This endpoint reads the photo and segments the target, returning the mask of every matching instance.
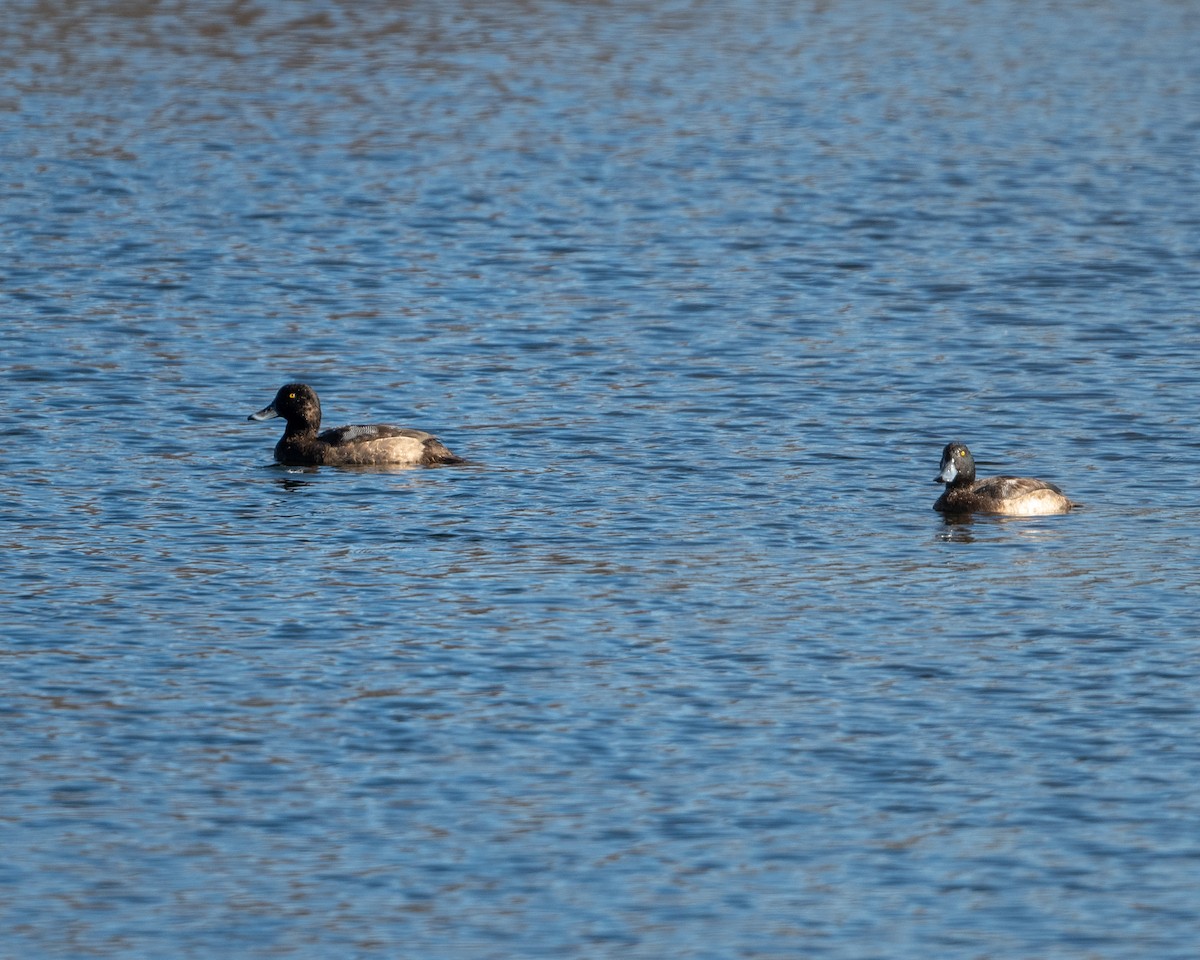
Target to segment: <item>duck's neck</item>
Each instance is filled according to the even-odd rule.
[[[319,429],[319,421],[315,423],[309,420],[302,420],[288,421],[285,430],[284,439],[308,439],[316,436]]]

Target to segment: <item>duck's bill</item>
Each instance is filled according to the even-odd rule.
[[[263,421],[278,417],[279,416],[273,404],[272,404],[255,413],[249,415],[248,420]]]
[[[945,465],[939,475],[933,479],[935,483],[951,483],[957,476],[958,470],[952,461]]]

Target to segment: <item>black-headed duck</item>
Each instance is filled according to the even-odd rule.
[[[320,433],[321,409],[317,394],[306,384],[290,383],[280,388],[271,404],[247,418],[261,421],[281,416],[286,422],[286,430],[274,449],[274,458],[282,464],[293,466],[334,465],[416,465],[456,464],[466,462],[453,454],[433,435],[423,431],[386,425],[356,425],[339,427]]]
[[[1000,476],[976,480],[974,458],[964,443],[956,441],[946,445],[943,451],[940,471],[934,482],[946,484],[946,488],[932,508],[948,514],[978,513],[1017,516],[1033,516],[1067,513],[1074,505],[1056,485],[1034,478]]]

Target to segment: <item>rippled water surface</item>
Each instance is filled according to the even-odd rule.
[[[1197,613],[1200,314],[1200,11],[1193,2],[849,2],[49,3],[18,0],[0,11],[0,185],[2,628],[0,672],[0,957],[981,959],[1192,958],[1200,923],[1200,618]],[[270,461],[278,425],[245,422],[289,378],[319,390],[329,424],[382,421],[434,430],[469,466],[389,471],[283,468]],[[982,470],[1046,477],[1085,505],[1066,517],[948,522],[930,509],[941,446],[954,437],[970,443]]]

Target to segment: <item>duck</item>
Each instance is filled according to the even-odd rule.
[[[425,466],[459,464],[467,462],[454,455],[436,436],[420,430],[386,425],[354,425],[338,427],[320,433],[321,407],[316,391],[304,383],[288,383],[280,387],[270,405],[248,416],[248,420],[263,421],[279,417],[286,421],[285,432],[274,448],[274,460],[289,466],[312,466],[335,465],[344,466],[389,465]]]
[[[933,505],[933,509],[946,514],[976,513],[1015,516],[1036,516],[1066,513],[1079,504],[1074,503],[1054,484],[1036,478],[1002,476],[976,480],[974,459],[968,447],[960,441],[953,441],[944,446],[939,473],[933,482],[946,484],[946,489]]]

